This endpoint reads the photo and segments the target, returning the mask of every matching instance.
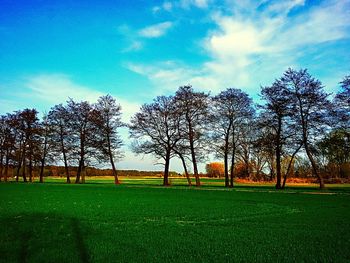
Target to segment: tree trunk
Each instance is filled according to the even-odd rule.
[[[26,167],[26,158],[25,153],[26,153],[25,149],[25,145],[23,145],[22,161],[22,177],[24,182],[28,181],[26,179],[25,171]]]
[[[170,150],[167,150],[165,158],[165,167],[164,172],[163,185],[165,186],[169,186],[169,178],[168,180],[169,174],[170,158]]]
[[[18,161],[18,165],[16,175],[16,182],[18,182],[19,181],[20,171],[22,165],[22,161],[23,157],[21,153],[25,150],[22,151],[22,146],[23,148],[22,143],[23,145],[22,140],[22,139],[21,137],[19,144],[19,148],[18,153],[19,151]]]
[[[19,180],[20,171],[21,167],[21,161],[19,161],[16,173],[16,182],[20,181]]]
[[[229,143],[229,139],[230,131],[232,126],[232,122],[230,121],[228,129],[226,130],[225,139],[224,156],[224,169],[225,183],[225,187],[229,187],[229,176],[228,165],[228,161]]]
[[[25,148],[25,144],[24,146],[23,155],[22,159],[23,157],[23,166],[22,173],[23,181],[26,182],[27,182],[26,176],[25,171],[26,173],[25,169],[26,171],[26,157],[25,152],[26,154]]]
[[[276,189],[280,189],[282,188],[281,185],[281,140],[280,135],[281,137],[281,132],[282,122],[280,117],[278,120],[278,125],[276,137],[276,183],[275,187]]]
[[[189,140],[191,155],[193,166],[194,174],[196,182],[196,186],[199,187],[200,185],[200,180],[198,172],[196,157],[195,152],[194,145],[193,132],[192,128],[191,121],[188,120],[189,127]]]
[[[85,184],[86,172],[87,171],[84,163],[83,162],[81,173],[81,183]]]
[[[75,183],[76,184],[80,183],[80,179],[82,168],[82,159],[80,159],[77,173]]]
[[[276,183],[275,188],[277,189],[281,189],[281,155],[280,148],[278,145],[276,148]]]
[[[6,159],[5,170],[4,177],[4,181],[7,182],[8,180],[8,173],[9,163],[10,155],[9,157],[9,152],[7,149]]]
[[[30,153],[29,168],[29,181],[32,182],[33,182],[33,165],[32,158],[32,154]]]
[[[229,181],[228,164],[228,139],[227,137],[229,136],[226,136],[225,141],[224,158],[224,167],[225,183],[225,187],[229,187]]]
[[[20,170],[22,165],[22,158],[23,157],[19,156],[18,163],[18,165],[16,173],[16,182],[18,182],[20,174]]]
[[[313,171],[316,176],[318,179],[320,187],[320,189],[324,189],[325,187],[325,185],[322,177],[318,170],[317,164],[316,163],[308,147],[307,143],[304,145],[305,149],[305,150],[312,166]]]
[[[22,161],[24,162],[22,168],[22,173],[23,181],[26,182],[27,182],[26,174],[25,171],[26,173],[25,169],[26,171],[26,166],[25,159]]]
[[[44,145],[43,154],[41,162],[40,176],[38,177],[40,177],[39,182],[42,183],[43,183],[43,175],[45,163],[47,152],[47,142],[48,132],[46,129],[45,134]]]
[[[3,173],[3,152],[1,148],[0,150],[0,182],[2,181]]]
[[[313,158],[308,146],[308,139],[307,130],[308,132],[307,126],[307,122],[304,117],[302,103],[300,97],[298,97],[299,104],[299,108],[301,120],[302,128],[303,142],[306,153],[309,159],[313,169],[314,174],[315,174],[319,181],[320,187],[320,189],[324,189],[325,187],[323,179],[319,173],[317,167],[316,163]]]
[[[231,164],[230,179],[230,187],[232,188],[234,185],[234,174],[235,158],[235,150],[233,150],[231,160]]]
[[[0,149],[1,152],[0,157],[0,183],[2,179],[2,174],[3,168],[4,166],[2,162],[4,158],[4,156],[2,152],[2,149]]]
[[[303,144],[300,144],[300,145],[295,151],[292,155],[290,161],[288,165],[287,170],[284,176],[283,180],[282,189],[285,189],[286,179],[287,181],[287,176],[288,176],[293,163],[293,161],[295,157],[295,156],[299,151],[301,148]]]
[[[41,161],[40,173],[39,178],[39,182],[42,183],[43,183],[43,177],[45,162],[45,157],[43,157]]]
[[[110,160],[112,168],[114,179],[114,183],[117,185],[121,184],[120,183],[118,176],[117,171],[115,167],[114,161],[111,152],[110,155]]]
[[[189,175],[188,172],[185,160],[182,154],[181,153],[176,151],[176,152],[180,159],[181,159],[185,174],[185,175],[187,179],[189,187],[190,186],[192,186],[192,183]]]
[[[64,163],[65,169],[65,174],[67,179],[66,181],[67,183],[71,183],[69,172],[68,164],[66,155],[64,151],[63,152]]]
[[[234,131],[233,129],[232,140],[232,151],[231,162],[230,179],[230,187],[232,188],[234,185],[234,175],[235,159],[236,149],[235,140],[235,136]]]
[[[80,177],[83,171],[84,162],[84,158],[85,152],[84,153],[85,147],[84,149],[85,137],[84,135],[81,131],[80,136],[80,158],[79,165],[75,182],[76,184],[79,183],[80,183]]]
[[[111,165],[112,166],[112,170],[114,178],[114,181],[115,185],[119,185],[120,183],[117,172],[117,170],[116,170],[113,158],[113,156],[111,148],[110,138],[108,134],[107,135],[108,151],[109,156]]]
[[[270,181],[274,181],[273,180],[275,177],[275,175],[274,162],[275,161],[271,160],[270,169]]]
[[[193,142],[192,138],[190,141],[190,147],[192,160],[193,164],[194,174],[196,182],[196,186],[199,187],[200,185],[200,180],[198,172],[197,163],[195,153]]]
[[[60,128],[61,129],[60,134],[61,148],[63,156],[65,168],[65,174],[67,179],[66,181],[67,183],[71,183],[69,172],[67,159],[65,146],[64,145],[64,134],[62,125]]]

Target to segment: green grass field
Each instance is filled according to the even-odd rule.
[[[199,189],[186,187],[174,181],[175,186],[166,188],[156,186],[159,181],[124,179],[124,185],[116,186],[105,181],[91,181],[84,185],[68,185],[52,180],[44,184],[0,183],[0,262],[7,262],[235,262],[239,261],[252,262],[350,262],[350,188],[337,186],[320,193],[316,187],[292,187],[283,192],[276,192],[271,185],[260,185],[255,187],[240,185],[233,189],[226,190],[208,181],[205,186]]]

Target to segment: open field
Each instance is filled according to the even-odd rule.
[[[122,184],[126,185],[159,186],[163,184],[163,177],[139,176],[118,176]],[[260,182],[256,182],[245,180],[235,179],[235,186],[247,186],[255,188],[255,187],[274,188],[276,182],[270,182],[264,181]],[[307,183],[303,182],[299,183],[290,182],[289,180],[286,185],[286,189],[294,190],[301,189],[310,189],[312,190],[320,188],[318,183]],[[201,186],[205,188],[208,187],[218,187],[220,188],[224,186],[224,178],[217,178],[201,177]],[[86,183],[91,183],[114,184],[114,176],[86,176]],[[188,186],[187,180],[183,177],[169,177],[169,181],[172,187],[183,186]],[[346,183],[340,184],[326,184],[326,190],[337,190],[350,191],[350,184]],[[51,176],[45,178],[44,182],[66,183],[66,177],[55,177]],[[195,178],[191,176],[192,183],[195,184]],[[72,183],[74,183],[75,177],[71,177]],[[36,176],[35,181],[39,180]],[[22,179],[20,177],[20,182]]]
[[[281,261],[293,262],[297,261],[350,262],[350,186],[334,186],[320,193],[316,186],[293,186],[282,192],[276,192],[271,185],[260,185],[253,186],[238,185],[234,190],[216,186],[216,180],[203,180],[204,187],[198,189],[181,186],[182,181],[172,181],[174,187],[159,187],[160,178],[137,180],[124,178],[123,185],[115,186],[107,180],[90,180],[84,185],[66,185],[57,180],[49,180],[44,184],[0,183],[0,219],[2,228],[0,232],[0,262],[175,262],[231,262],[244,261],[248,262]]]

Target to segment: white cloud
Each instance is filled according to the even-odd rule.
[[[190,10],[192,6],[193,7],[201,9],[208,9],[208,8],[213,0],[180,0],[176,1],[165,1],[160,5],[154,6],[152,9],[153,14],[157,14],[162,11],[171,12],[175,9],[186,10]]]
[[[164,62],[159,62],[155,65],[151,66],[146,64],[136,63],[127,63],[125,66],[126,68],[135,73],[143,76],[149,79],[153,84],[155,88],[152,90],[152,94],[149,94],[150,97],[154,97],[160,95],[165,95],[165,93],[173,92],[180,86],[190,84],[191,80],[196,73],[183,65],[179,65],[175,62],[163,61]]]
[[[194,0],[194,3],[193,3],[196,7],[201,8],[207,8],[208,6],[208,0]]]
[[[164,22],[149,26],[144,28],[139,31],[139,36],[146,38],[157,38],[162,36],[166,34],[167,32],[173,25],[171,22],[167,21],[168,22]]]
[[[215,57],[222,59],[226,59],[230,57],[235,57],[250,54],[262,52],[264,49],[263,44],[263,40],[265,33],[254,25],[251,21],[241,21],[237,19],[232,17],[227,17],[218,15],[213,18],[219,29],[209,34],[209,35],[204,42],[205,47],[210,54]]]
[[[168,1],[164,1],[166,2],[163,2],[163,4],[158,6],[154,6],[152,9],[153,14],[156,14],[164,10],[164,11],[169,12],[171,12],[173,8],[174,7],[172,2]]]
[[[303,9],[305,5],[304,0],[272,1],[233,1],[225,7],[225,12],[212,11],[209,15],[215,25],[202,40],[200,47],[205,54],[209,55],[209,59],[199,66],[191,67],[180,63],[166,64],[162,61],[151,66],[136,63],[127,65],[130,70],[147,77],[160,90],[169,90],[174,89],[181,85],[190,83],[197,89],[218,91],[231,86],[242,88],[253,95],[259,92],[259,85],[269,85],[276,77],[280,76],[287,67],[300,67],[304,65],[298,65],[298,59],[305,55],[305,49],[309,47],[316,48],[320,44],[342,39],[349,38],[350,20],[350,2],[345,0],[335,1],[325,1],[321,4]],[[181,0],[184,8],[194,4],[192,0]],[[291,17],[289,13],[297,8],[301,9]],[[197,2],[197,6],[206,6],[202,3]]]
[[[163,9],[159,6],[155,6],[152,8],[152,12],[155,14],[161,11]]]
[[[122,109],[122,121],[125,123],[129,123],[129,122],[131,118],[140,108],[141,104],[135,102],[131,102],[127,100],[119,98],[116,98],[117,103],[118,103],[121,105]]]
[[[279,45],[282,46],[283,42],[286,47],[290,49],[300,47],[304,45],[314,45],[331,41],[333,41],[349,37],[348,33],[346,29],[349,29],[350,21],[350,2],[342,1],[334,2],[330,1],[330,3],[319,8],[315,8],[309,13],[303,17],[299,16],[297,20],[291,21],[291,25],[283,32],[281,32],[281,36],[279,39]]]
[[[192,6],[203,9],[207,8],[210,1],[208,0],[180,0],[179,3],[179,5],[183,8],[187,9]]]
[[[164,2],[162,6],[164,10],[170,12],[172,10],[173,6],[174,5],[170,2],[166,1],[167,2]]]
[[[149,39],[158,38],[164,36],[173,25],[173,23],[169,21],[156,24],[144,28],[137,31],[124,24],[118,27],[118,32],[123,36],[127,43],[127,45],[125,48],[121,49],[121,53],[133,52],[142,50],[144,47],[145,39]],[[152,11],[156,12],[160,10],[159,7],[154,7]],[[165,6],[165,8],[171,8],[170,4]]]
[[[268,6],[267,10],[270,12],[275,13],[279,13],[279,14],[283,13],[284,14],[288,13],[294,8],[299,7],[297,6],[302,6],[305,4],[305,0],[297,0],[281,1],[277,0],[279,1],[271,1],[273,2],[269,5]]]
[[[122,50],[122,53],[132,52],[141,50],[143,47],[143,43],[140,41],[134,40],[136,41],[131,42],[131,44],[127,47]]]

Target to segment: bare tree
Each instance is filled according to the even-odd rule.
[[[49,140],[51,141],[51,153],[57,157],[62,156],[65,169],[66,180],[67,184],[71,182],[70,178],[69,169],[69,158],[72,154],[73,144],[70,130],[69,121],[69,113],[68,108],[61,104],[53,106],[48,114],[48,122],[51,128],[50,136]]]
[[[117,104],[115,99],[109,95],[101,96],[96,104],[92,113],[92,118],[93,124],[96,128],[94,133],[95,137],[94,141],[95,147],[100,153],[98,157],[99,161],[109,161],[112,167],[115,184],[120,184],[120,183],[115,165],[115,158],[121,156],[120,147],[122,146],[122,142],[118,133],[118,128],[124,126],[121,120],[121,106]]]
[[[304,69],[297,71],[289,69],[284,74],[284,75],[281,79],[281,83],[283,87],[289,94],[292,100],[292,104],[295,120],[299,128],[300,133],[302,137],[303,146],[312,166],[314,175],[319,179],[320,188],[324,188],[324,182],[322,177],[318,170],[317,164],[313,156],[311,147],[320,134],[324,133],[327,126],[330,107],[328,99],[329,94],[326,94],[320,81],[314,78]]]
[[[76,177],[75,183],[85,183],[85,167],[88,160],[94,153],[93,146],[93,142],[92,138],[94,133],[93,126],[91,121],[92,105],[86,101],[76,102],[71,99],[67,102],[68,117],[69,116],[68,124],[70,129],[71,135],[73,136],[72,141],[74,144],[74,149],[72,153],[74,157],[78,162],[78,169]]]
[[[258,130],[257,123],[257,122],[254,115],[250,120],[243,123],[242,124],[239,130],[238,137],[239,135],[239,144],[237,148],[237,158],[244,166],[243,172],[242,175],[247,178],[251,178],[252,174],[252,165],[254,150],[254,143],[256,142]]]
[[[183,120],[181,123],[181,133],[183,138],[186,138],[189,148],[193,165],[193,169],[194,175],[196,179],[196,186],[200,186],[200,182],[197,163],[204,146],[203,144],[207,130],[208,117],[209,113],[208,104],[209,95],[202,92],[195,92],[191,86],[183,86],[178,89],[175,95],[175,100],[176,108],[179,110]]]
[[[7,114],[2,116],[1,115],[0,123],[1,121],[0,133],[0,137],[1,167],[0,176],[3,176],[5,182],[7,181],[10,161],[14,162],[16,150],[16,141],[18,138],[19,129],[18,128],[18,114]]]
[[[224,158],[225,187],[233,187],[234,177],[234,170],[239,138],[238,134],[243,124],[251,120],[254,112],[252,105],[252,101],[246,93],[239,89],[229,88],[213,98],[212,112],[213,134],[213,139],[215,143],[217,155]],[[230,173],[230,177],[229,174],[229,165],[231,166]],[[229,162],[229,156],[231,156],[231,160]]]
[[[169,179],[168,181],[170,161],[173,155],[173,149],[180,139],[178,128],[181,120],[178,109],[175,106],[173,97],[159,96],[151,104],[145,104],[141,107],[139,112],[132,117],[130,127],[130,137],[136,140],[133,146],[133,150],[138,154],[153,154],[158,158],[162,158],[164,161],[164,176],[163,185],[169,185]]]
[[[293,98],[288,90],[286,89],[282,80],[278,79],[273,83],[271,87],[263,87],[261,90],[261,97],[265,100],[265,104],[261,106],[262,110],[260,121],[261,128],[269,131],[269,135],[275,155],[276,165],[276,189],[282,189],[282,177],[281,166],[282,156],[288,151],[286,148],[293,149],[291,142],[296,140],[297,134],[295,131],[296,127],[295,122],[292,117],[294,115]],[[296,149],[300,149],[300,143],[297,143]],[[291,155],[294,157],[297,151]]]
[[[266,102],[262,107],[264,111],[260,119],[261,126],[269,128],[270,133],[273,140],[273,147],[275,152],[276,168],[276,189],[281,189],[281,164],[282,154],[285,138],[284,133],[286,124],[288,120],[285,119],[291,114],[290,108],[291,102],[287,92],[283,87],[280,80],[276,80],[271,87],[266,87],[262,88],[261,93],[262,97]]]
[[[12,114],[7,114],[6,118],[7,136],[8,136],[6,146],[6,157],[5,176],[5,180],[7,180],[8,173],[8,169],[10,160],[12,161],[13,167],[16,163],[17,167],[15,177],[18,182],[20,170],[22,166],[22,155],[24,143],[25,136],[24,135],[23,129],[21,129],[21,121],[19,116],[20,110]]]
[[[335,125],[336,127],[341,129],[348,130],[350,129],[350,75],[348,75],[340,82],[341,86],[341,90],[337,93],[333,101],[335,117],[334,122],[335,120]]]
[[[53,128],[50,124],[47,114],[44,114],[43,119],[40,126],[40,142],[41,140],[40,149],[40,165],[39,182],[43,184],[44,170],[45,166],[48,158],[47,158],[51,151],[52,141],[50,140],[50,136],[52,133],[52,128]]]
[[[2,180],[3,174],[4,166],[5,148],[7,147],[5,147],[7,136],[7,129],[8,131],[7,125],[6,116],[2,115],[1,117],[0,115],[0,181]]]
[[[26,171],[27,159],[28,161],[28,165],[29,181],[32,182],[33,180],[33,170],[34,154],[34,150],[37,145],[38,134],[39,126],[39,120],[37,116],[38,113],[36,109],[25,109],[19,112],[20,128],[24,136],[23,146],[22,147],[23,151],[22,156],[23,167],[22,174],[23,179],[26,183],[27,180],[26,175]]]
[[[181,137],[181,133],[180,135],[180,139],[181,138],[177,144],[175,145],[173,150],[177,156],[181,161],[187,181],[189,186],[192,186],[192,182],[188,171],[187,164],[188,159],[189,161],[190,150],[186,143],[186,139],[185,141],[184,138]],[[180,127],[178,129],[180,133]],[[180,121],[180,125],[181,127],[181,123]]]

